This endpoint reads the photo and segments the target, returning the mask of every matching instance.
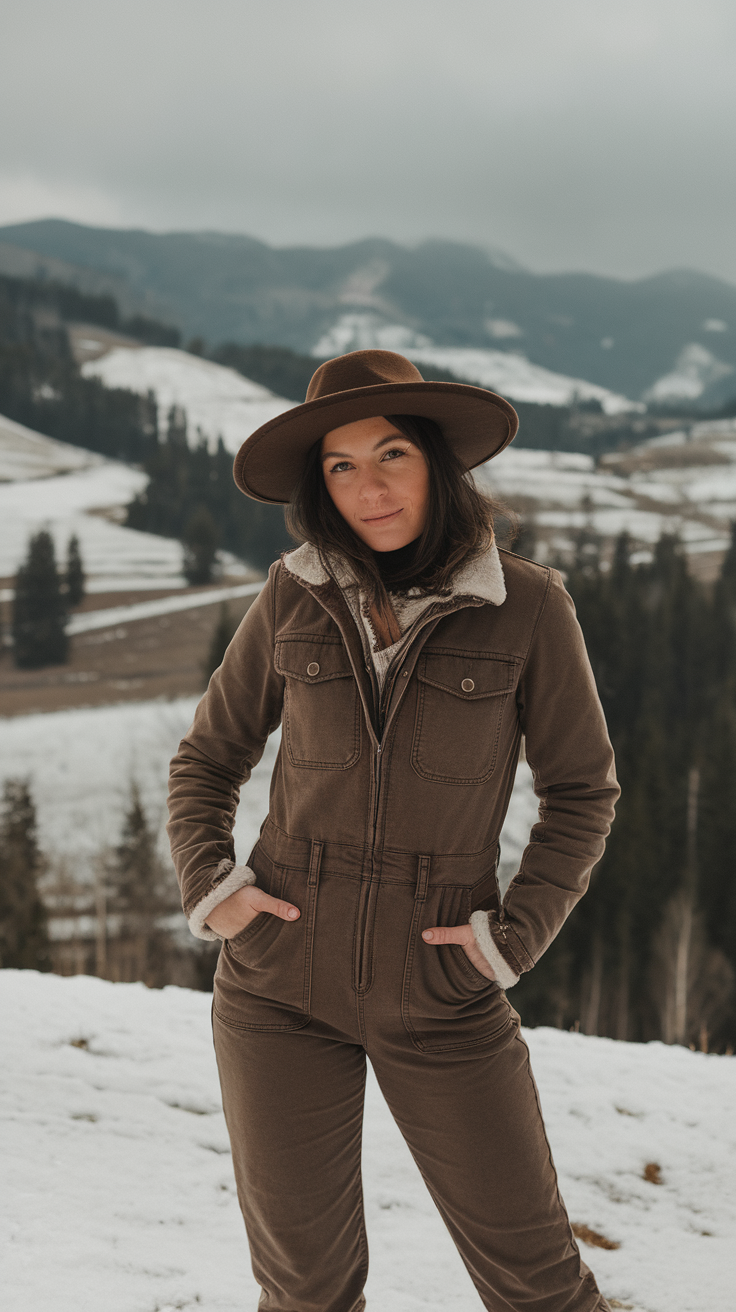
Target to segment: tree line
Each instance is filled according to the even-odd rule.
[[[33,969],[66,975],[84,973],[120,981],[141,980],[153,988],[173,983],[196,988],[210,989],[216,958],[211,946],[178,933],[181,912],[177,883],[171,863],[159,855],[155,829],[144,806],[139,785],[132,779],[117,841],[95,854],[89,879],[80,878],[77,863],[52,862],[39,843],[35,803],[28,779],[6,778],[0,803],[0,968]]]
[[[211,577],[217,550],[224,548],[264,572],[279,554],[293,544],[286,530],[282,508],[251,501],[239,491],[233,480],[232,459],[220,438],[215,451],[210,451],[205,437],[201,437],[195,446],[190,446],[185,412],[173,406],[169,413],[167,430],[143,464],[149,479],[146,489],[128,505],[126,523],[130,527],[181,539],[185,550],[185,570],[190,583],[207,583]]]
[[[140,316],[124,321],[112,296],[88,296],[63,285],[1,276],[0,281],[0,413],[39,432],[113,458],[135,463],[143,461],[156,437],[156,400],[121,389],[107,389],[98,379],[84,379],[71,352],[66,322],[78,320],[124,330],[140,340],[177,337],[176,331]]]
[[[686,558],[677,537],[662,536],[650,563],[633,564],[627,535],[620,537],[608,568],[589,538],[566,574],[587,644],[615,751],[622,794],[604,857],[593,874],[590,890],[539,964],[515,989],[514,999],[526,1023],[571,1027],[622,1039],[661,1039],[703,1047],[736,1043],[736,683],[736,526],[716,584],[704,585],[688,571]]]

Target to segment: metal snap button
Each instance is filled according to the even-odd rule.
[[[308,675],[312,676],[316,676],[320,670],[320,665],[316,662],[311,662],[307,667],[307,671]]]
[[[409,672],[408,670],[404,670],[403,672],[403,676],[404,678],[408,678],[409,676]]]
[[[475,687],[474,681],[470,678],[466,678],[461,682],[461,687],[463,691],[468,693],[473,691]]]

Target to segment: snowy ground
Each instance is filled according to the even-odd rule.
[[[204,605],[215,605],[233,600],[256,595],[264,587],[264,581],[213,588],[124,605],[79,613],[72,616],[67,626],[67,631],[70,636],[188,610],[199,609]]]
[[[178,541],[126,528],[105,517],[105,512],[127,504],[148,482],[143,472],[117,462],[105,461],[82,471],[46,478],[0,484],[0,577],[13,575],[26,553],[29,536],[43,528],[50,532],[55,542],[57,559],[64,563],[69,536],[78,535],[85,570],[114,587],[116,579],[140,576],[160,580],[163,587],[181,580],[182,548]]]
[[[0,577],[12,577],[26,554],[29,536],[44,528],[52,534],[58,558],[63,563],[70,535],[78,535],[90,591],[125,590],[138,587],[179,587],[187,584],[182,573],[182,547],[179,541],[124,527],[118,520],[124,516],[124,507],[147,485],[147,477],[142,471],[66,443],[57,442],[0,416]],[[229,573],[244,572],[244,566],[227,552],[220,556]]]
[[[163,851],[167,850],[164,830],[168,764],[192,720],[199,697],[195,696],[168,701],[130,702],[107,707],[87,708],[13,717],[0,721],[0,783],[7,777],[29,777],[37,807],[40,843],[44,851],[54,858],[74,859],[83,874],[101,847],[117,841],[133,777],[139,782],[151,820],[158,830]],[[268,811],[269,782],[279,743],[278,732],[269,739],[264,756],[242,792],[235,831],[236,853],[244,861],[258,836],[259,828]],[[504,871],[510,878],[536,817],[536,806],[528,766],[521,764],[502,837]]]
[[[153,390],[158,400],[160,429],[165,433],[168,411],[172,405],[183,406],[187,411],[190,441],[195,441],[198,428],[214,445],[221,434],[227,449],[234,454],[247,436],[261,425],[292,406],[293,402],[275,396],[267,389],[245,378],[237,371],[173,348],[146,347],[136,350],[118,348],[82,367],[83,376],[100,378],[106,386],[124,388],[144,395]]]
[[[4,1259],[4,1307],[9,1312],[159,1312],[200,1308],[212,1312],[255,1312],[258,1293],[250,1268],[236,1197],[211,1045],[208,996],[174,988],[159,991],[83,977],[67,979],[4,970],[0,975],[0,1026],[5,1059],[0,1088],[5,1183],[0,1210]],[[526,1032],[562,1190],[572,1222],[588,1226],[620,1247],[607,1250],[582,1244],[583,1253],[612,1305],[644,1312],[730,1312],[733,1307],[733,1244],[736,1222],[734,1099],[736,1068],[733,1058],[700,1055],[658,1044],[636,1045],[543,1029]],[[368,1083],[364,1141],[364,1177],[371,1258],[367,1306],[382,1312],[474,1312],[480,1302],[371,1077]],[[659,1164],[662,1184],[652,1184],[642,1177],[647,1163]]]

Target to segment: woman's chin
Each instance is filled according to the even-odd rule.
[[[375,552],[385,552],[397,550],[407,545],[418,536],[417,530],[405,523],[399,524],[398,522],[380,527],[369,527],[362,525],[358,536]]]

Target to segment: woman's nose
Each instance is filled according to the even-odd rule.
[[[386,493],[386,482],[380,473],[371,471],[365,474],[361,480],[359,492],[361,500],[374,500]]]

